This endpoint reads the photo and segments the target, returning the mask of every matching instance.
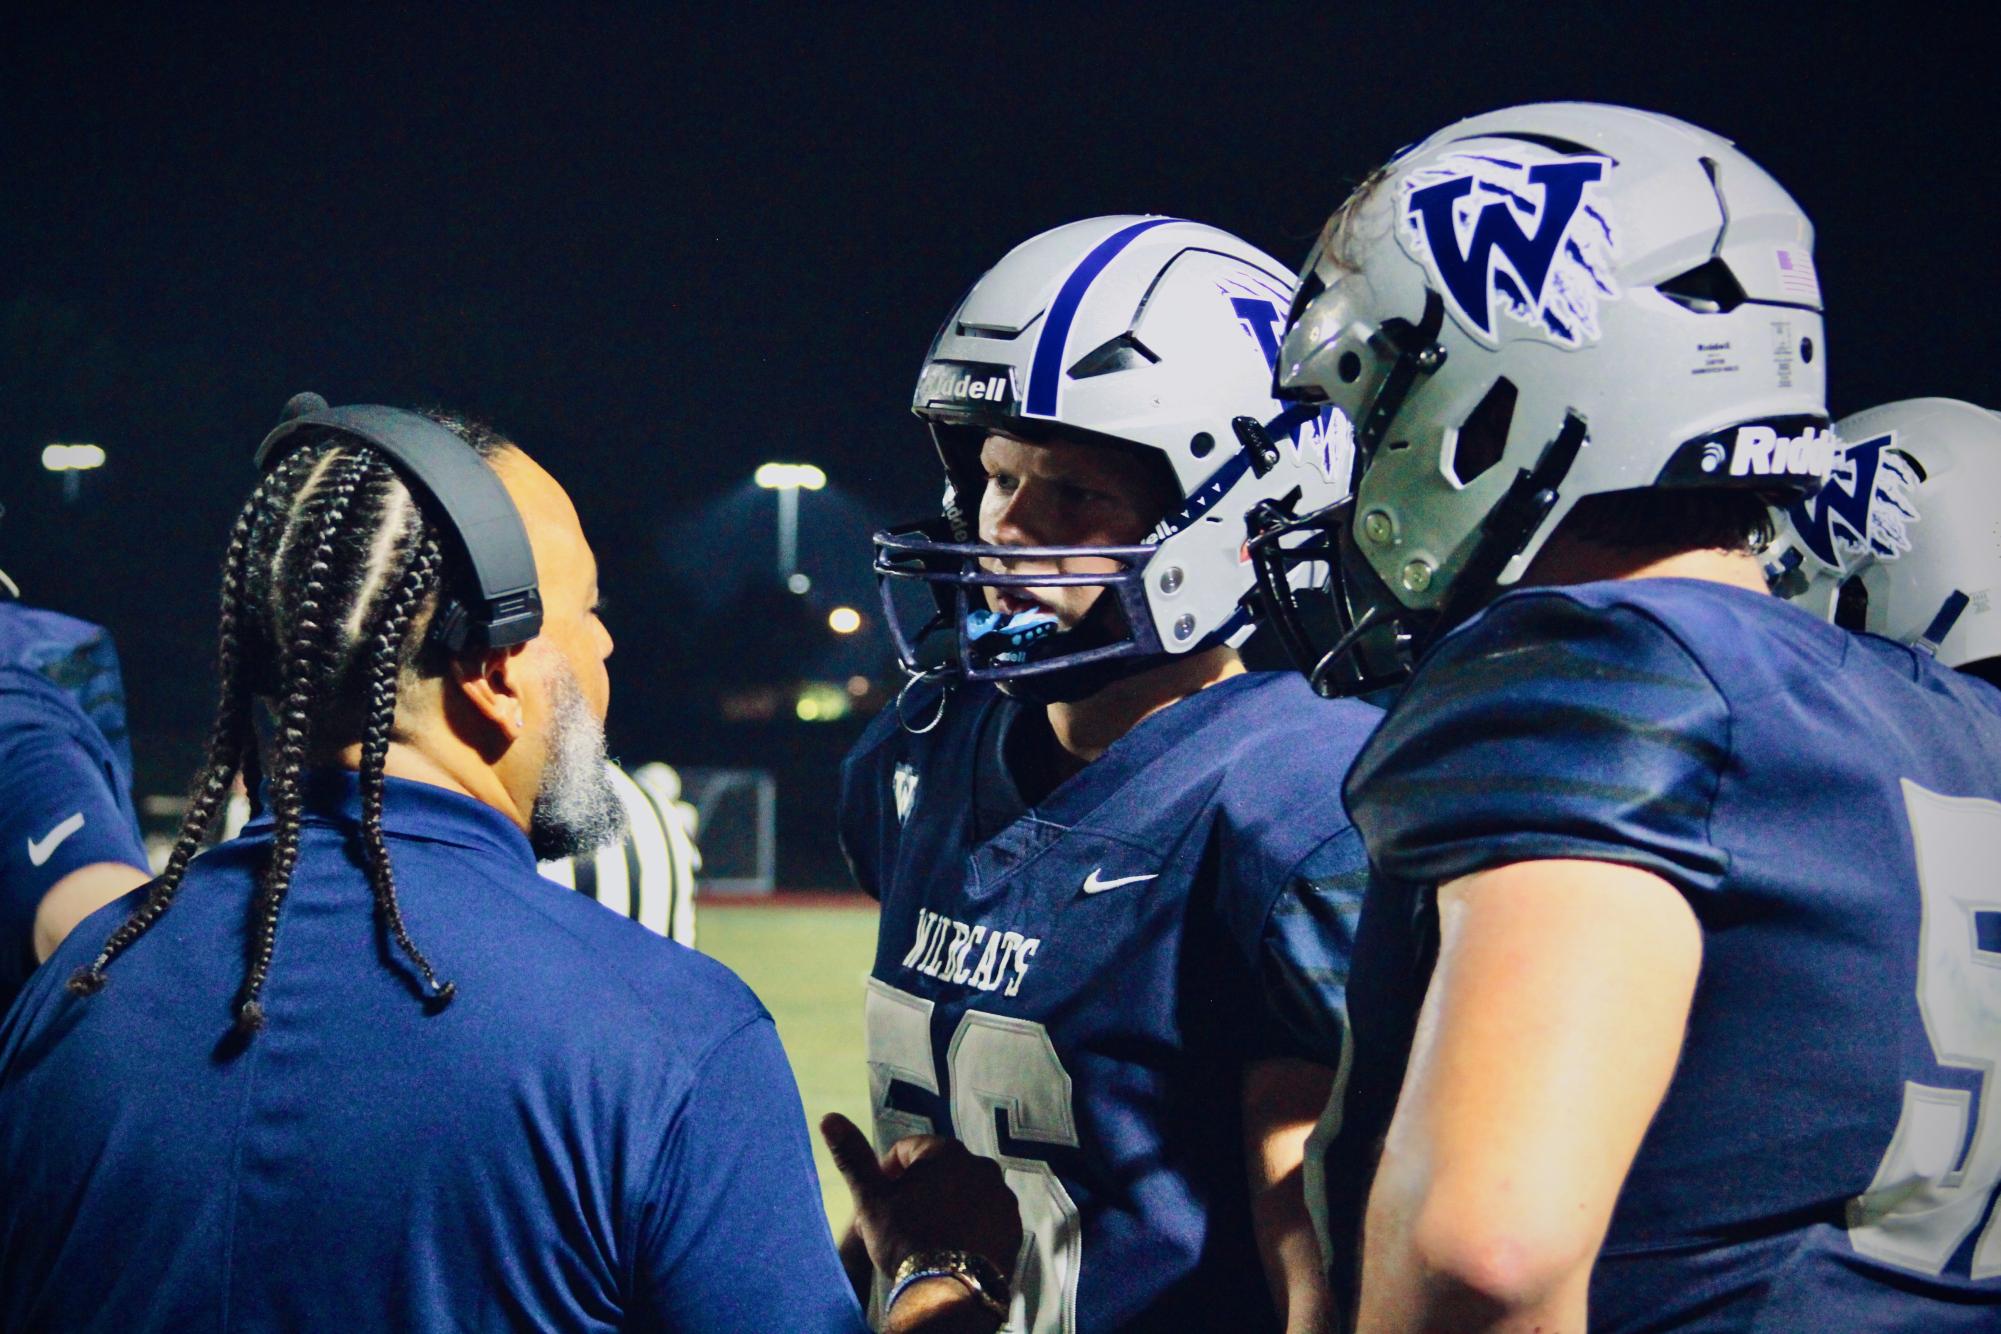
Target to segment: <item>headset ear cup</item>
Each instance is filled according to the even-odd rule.
[[[433,646],[449,656],[455,656],[464,652],[468,646],[471,628],[470,620],[465,606],[456,598],[447,597],[441,600],[428,636]]]

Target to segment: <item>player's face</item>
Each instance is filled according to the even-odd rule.
[[[1166,502],[1139,459],[1114,448],[1059,441],[1033,444],[996,434],[985,439],[979,456],[987,479],[979,510],[979,540],[1001,546],[1129,545],[1139,543],[1162,515]],[[1073,628],[1104,590],[1096,585],[986,589],[989,607],[1001,611],[1043,610],[1054,614],[1065,629]],[[987,569],[1017,573],[1051,572],[1109,574],[1118,572],[1120,563],[1104,557],[1074,557],[1056,561],[1044,559],[989,559],[982,562]]]

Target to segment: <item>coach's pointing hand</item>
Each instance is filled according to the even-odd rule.
[[[926,1135],[905,1137],[878,1158],[867,1138],[848,1118],[832,1113],[821,1120],[820,1131],[852,1194],[856,1211],[855,1226],[877,1268],[891,1276],[909,1255],[963,1250],[982,1257],[1002,1275],[1012,1278],[1022,1238],[1018,1205],[996,1161],[974,1155],[956,1140]],[[930,1322],[906,1326],[903,1317],[916,1314],[916,1293],[909,1302],[898,1301],[895,1319],[885,1328],[935,1328]],[[955,1282],[927,1284],[955,1297],[965,1291]],[[992,1320],[977,1327],[992,1328]]]

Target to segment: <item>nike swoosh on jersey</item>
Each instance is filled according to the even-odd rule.
[[[62,843],[85,824],[84,812],[77,811],[59,823],[39,841],[30,838],[27,842],[27,850],[32,866],[41,867]]]
[[[1101,880],[1102,867],[1096,867],[1087,877],[1082,887],[1084,894],[1095,894],[1128,885],[1150,880],[1157,878],[1158,873],[1154,873],[1130,876],[1109,880]]]

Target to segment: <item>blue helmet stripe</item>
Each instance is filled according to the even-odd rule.
[[[1240,451],[1230,457],[1197,486],[1181,507],[1164,519],[1156,531],[1161,541],[1186,528],[1218,503],[1250,468],[1251,460],[1247,452]]]
[[[1031,364],[1026,406],[1029,415],[1054,416],[1056,409],[1065,347],[1074,316],[1092,282],[1116,256],[1144,231],[1183,219],[1157,218],[1135,223],[1112,234],[1093,248],[1068,276],[1051,305]]]

